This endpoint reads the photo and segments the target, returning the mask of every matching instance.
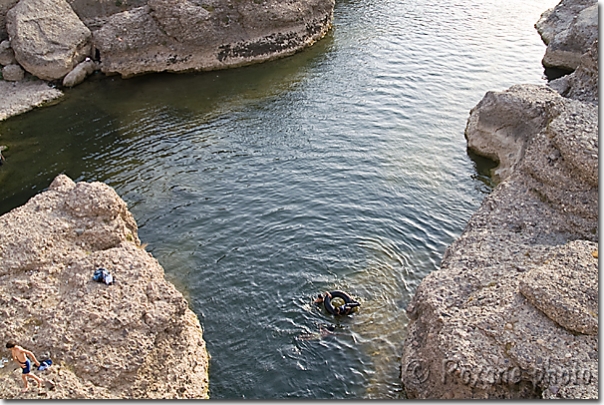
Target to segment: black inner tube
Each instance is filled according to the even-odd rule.
[[[330,291],[331,297],[325,295],[324,301],[324,305],[326,310],[333,315],[342,315],[337,312],[337,309],[333,306],[331,302],[331,298],[341,298],[345,303],[349,307],[361,306],[359,305],[361,304],[355,301],[346,293],[342,291],[338,290]]]

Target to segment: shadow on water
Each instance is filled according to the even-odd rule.
[[[572,71],[559,68],[548,67],[550,68],[544,68],[544,76],[547,80],[549,82],[557,79],[572,73]]]
[[[473,179],[477,180],[481,183],[476,183],[480,191],[486,194],[490,193],[495,188],[496,184],[493,178],[493,172],[497,167],[499,163],[489,158],[477,154],[469,149],[467,149],[467,154],[473,163],[474,164],[475,172]]]
[[[119,187],[112,175],[119,172],[134,171],[152,156],[138,153],[127,160],[118,155],[150,135],[169,138],[170,127],[165,127],[165,122],[175,122],[192,128],[204,122],[218,120],[220,116],[242,110],[251,103],[263,102],[297,87],[309,71],[324,58],[329,58],[330,49],[333,45],[333,35],[330,31],[324,39],[308,50],[283,59],[236,69],[185,74],[158,73],[123,79],[117,76],[106,76],[98,72],[76,88],[65,90],[66,95],[60,103],[28,112],[0,123],[0,144],[8,147],[4,154],[7,163],[0,168],[0,179],[3,195],[0,205],[0,215],[22,204],[34,195],[47,188],[56,175],[64,173],[77,181],[103,181],[114,187]]]

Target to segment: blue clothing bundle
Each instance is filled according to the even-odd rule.
[[[113,284],[113,278],[112,276],[106,269],[102,268],[98,268],[95,272],[93,276],[93,280],[99,282],[103,282],[108,285]]]
[[[39,367],[38,365],[38,370],[41,371],[43,371],[49,368],[52,364],[52,360],[51,359],[47,359],[42,361],[41,360]]]

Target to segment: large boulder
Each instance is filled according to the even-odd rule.
[[[199,322],[180,292],[165,279],[162,267],[140,244],[136,224],[126,205],[110,187],[102,183],[75,183],[64,175],[59,175],[45,192],[37,195],[25,204],[0,217],[0,291],[0,342],[13,339],[34,352],[39,359],[49,356],[55,364],[48,370],[37,374],[54,383],[54,389],[46,390],[46,397],[52,399],[94,398],[98,399],[153,398],[164,399],[208,397],[208,357]],[[13,362],[0,369],[0,396],[7,399],[20,398],[38,398],[37,393],[19,394],[21,383],[19,366]],[[96,268],[107,268],[114,278],[114,284],[108,285],[92,280]]]
[[[474,151],[480,153],[482,148],[503,163],[511,152],[514,161],[500,183],[472,217],[462,235],[446,251],[439,270],[428,275],[419,286],[408,308],[410,321],[402,358],[402,381],[408,396],[414,398],[598,398],[597,274],[598,264],[598,106],[564,98],[544,86],[526,85],[487,95],[488,102],[479,104],[469,120],[467,138],[484,138],[474,144]],[[519,105],[515,110],[511,105],[512,101]]]
[[[177,72],[220,69],[264,61],[289,55],[310,45],[323,36],[330,27],[333,15],[334,0],[289,1],[271,0],[244,2],[176,0],[149,0],[144,6],[117,13],[107,17],[101,27],[93,31],[94,45],[102,62],[101,70],[108,74],[120,74],[125,77],[150,72]]]
[[[563,102],[562,98],[553,90],[544,86],[530,85],[516,85],[503,92],[487,92],[481,101],[471,110],[465,132],[468,148],[499,163],[492,174],[496,181],[501,181],[511,174],[524,155],[527,143],[534,135],[541,131],[551,119],[553,114],[557,114]]]
[[[580,62],[581,56],[588,51],[594,41],[598,39],[598,5],[597,0],[562,0],[554,9],[546,11],[535,25],[543,40],[548,45],[543,60],[543,66],[548,67],[553,67],[571,71],[577,68]]]
[[[54,80],[62,78],[74,68],[81,61],[91,53],[91,32],[80,20],[65,0],[22,0],[7,13],[7,28],[16,59],[22,67],[30,73],[44,80]]]

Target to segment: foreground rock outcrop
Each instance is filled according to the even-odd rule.
[[[575,73],[548,86],[518,85],[502,92],[489,92],[471,112],[465,132],[470,150],[499,162],[493,176],[499,183],[471,219],[463,233],[446,251],[439,270],[428,275],[419,286],[407,310],[410,320],[403,350],[401,376],[407,395],[413,398],[598,398],[598,135],[597,40],[581,58]]]
[[[468,138],[479,137],[492,153],[510,137],[514,148],[502,149],[498,160],[504,163],[510,154],[514,159],[496,189],[485,199],[459,239],[447,249],[439,270],[428,275],[421,283],[408,309],[411,320],[403,354],[403,382],[409,396],[423,398],[524,398],[562,395],[569,398],[597,398],[598,386],[597,288],[598,270],[598,206],[597,157],[598,149],[597,106],[566,99],[544,86],[515,86],[505,92],[488,94],[472,113],[467,130]],[[498,107],[505,112],[496,123]],[[533,126],[516,126],[523,122],[531,122]],[[535,119],[539,112],[543,113],[543,119]]]
[[[54,389],[49,383],[44,391],[45,397],[54,399],[77,398],[208,398],[208,358],[199,321],[181,294],[164,279],[162,267],[141,245],[137,235],[137,226],[126,205],[111,188],[102,183],[75,183],[61,174],[53,182],[48,190],[34,197],[24,205],[0,217],[0,290],[0,342],[13,339],[34,352],[39,359],[49,356],[55,363],[49,370],[35,373],[44,379],[54,383]],[[37,390],[30,388],[30,393],[20,394],[21,382],[20,369],[13,361],[0,368],[0,397],[7,399],[18,398],[38,398]],[[99,266],[108,269],[114,277],[116,284],[108,285],[91,280],[93,273]]]

